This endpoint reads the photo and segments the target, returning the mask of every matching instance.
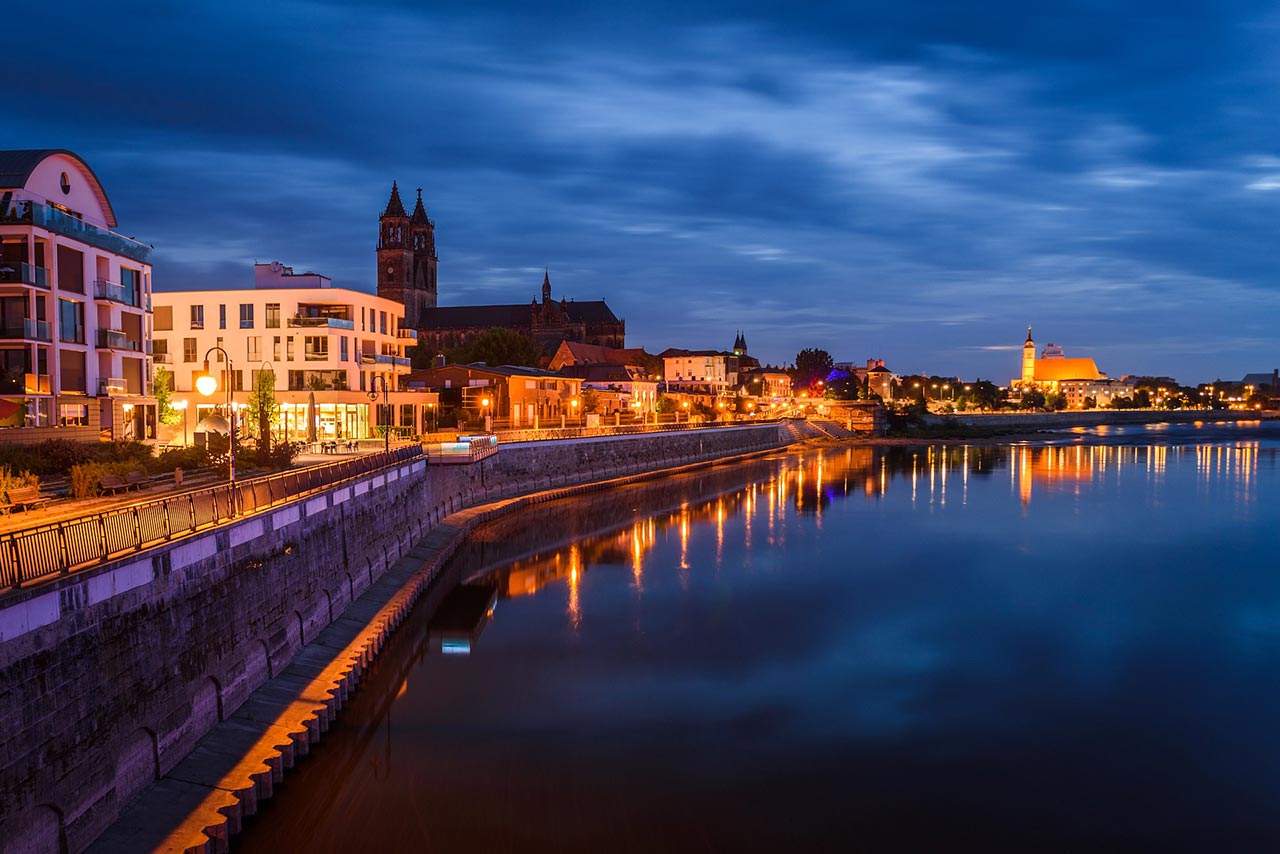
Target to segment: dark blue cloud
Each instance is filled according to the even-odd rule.
[[[75,148],[99,170],[127,231],[156,244],[156,282],[168,288],[248,284],[252,260],[273,258],[326,272],[342,284],[371,289],[376,221],[391,179],[422,187],[438,227],[443,302],[522,301],[535,295],[545,265],[559,294],[608,300],[628,321],[630,340],[648,347],[725,345],[744,327],[754,353],[781,362],[805,346],[824,346],[840,358],[885,357],[895,368],[1008,378],[1017,356],[991,347],[1019,342],[1025,323],[1114,373],[1174,373],[1194,381],[1273,367],[1280,263],[1269,249],[1280,198],[1275,42],[1280,16],[1261,2],[1156,3],[957,4],[943,0],[809,6],[768,2],[359,4],[297,0],[281,4],[64,4],[56,18],[30,5],[8,12],[13,30],[56,33],[58,60],[11,63],[2,146]]]

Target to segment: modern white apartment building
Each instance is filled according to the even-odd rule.
[[[255,265],[253,288],[156,292],[155,296],[155,362],[174,374],[175,400],[186,400],[192,425],[222,400],[202,397],[194,389],[194,375],[203,369],[206,352],[221,346],[231,358],[230,375],[220,353],[210,355],[210,369],[222,372],[238,402],[244,403],[260,371],[273,371],[281,416],[273,431],[292,440],[359,439],[376,435],[378,425],[390,419],[392,426],[425,433],[435,395],[398,391],[401,376],[409,373],[410,363],[405,351],[415,343],[415,332],[401,326],[404,305],[363,291],[333,287],[328,277],[314,273],[296,273],[290,267],[275,262]],[[383,383],[389,391],[390,415],[381,410]]]
[[[55,437],[85,440],[155,437],[156,407],[150,386],[151,247],[115,232],[117,218],[101,183],[85,161],[69,150],[0,150],[0,442],[30,442]]]

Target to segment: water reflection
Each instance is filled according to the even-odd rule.
[[[1277,850],[1280,846],[1280,752],[1271,733],[1280,705],[1280,578],[1271,568],[1280,503],[1275,441],[1251,440],[1083,445],[1053,439],[1039,444],[856,448],[782,455],[537,507],[481,528],[397,635],[336,728],[245,836],[243,850],[765,851],[786,850]],[[446,640],[467,646],[470,656],[436,656]]]

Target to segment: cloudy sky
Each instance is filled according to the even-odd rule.
[[[701,1],[532,3],[296,2],[65,3],[7,8],[7,31],[40,33],[38,50],[9,46],[0,148],[66,147],[83,155],[102,178],[125,231],[153,244],[158,289],[247,285],[255,258],[325,272],[338,284],[372,290],[377,219],[393,178],[410,191],[420,185],[438,233],[441,303],[524,302],[536,295],[546,266],[558,296],[606,300],[627,321],[630,345],[727,347],[741,327],[754,355],[780,363],[805,346],[825,347],[839,359],[885,358],[892,369],[1009,379],[1027,326],[1111,373],[1163,373],[1194,382],[1280,367],[1280,240],[1280,9],[1264,2],[958,2],[942,0],[817,4]]]

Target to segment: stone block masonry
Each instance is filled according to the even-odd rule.
[[[215,724],[230,717],[259,685],[283,671],[298,654],[446,516],[473,505],[553,487],[584,483],[780,447],[794,437],[776,424],[508,445],[495,457],[472,466],[429,467],[420,459],[256,515],[0,599],[0,852],[82,851],[113,822],[134,795],[174,768]]]

